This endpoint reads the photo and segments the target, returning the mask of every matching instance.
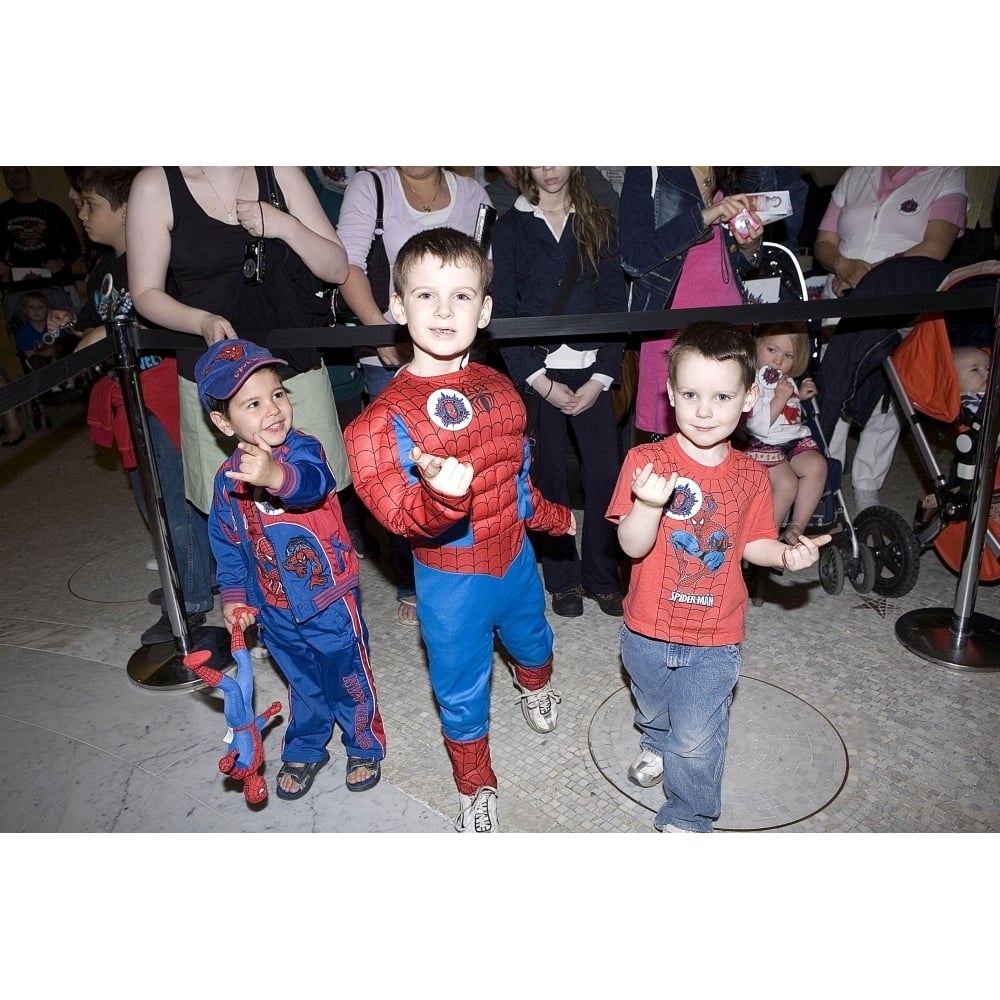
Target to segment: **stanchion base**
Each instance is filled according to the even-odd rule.
[[[191,691],[207,687],[205,683],[183,665],[184,653],[177,649],[175,641],[166,642],[142,647],[133,654],[128,663],[126,672],[131,681],[144,689],[156,691]],[[225,671],[234,665],[230,650],[230,639],[228,631],[224,628],[215,626],[204,626],[193,631],[191,651],[208,649],[212,655],[207,665],[216,670]]]
[[[972,613],[964,641],[959,642],[952,631],[953,608],[928,608],[906,612],[895,622],[896,638],[910,651],[923,658],[947,667],[966,670],[1000,670],[1000,621],[978,613]]]

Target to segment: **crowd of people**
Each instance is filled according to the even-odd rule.
[[[848,419],[863,425],[852,482],[859,501],[874,503],[896,440],[877,377],[846,357],[863,341],[904,334],[837,327],[818,373],[807,372],[811,341],[804,325],[701,322],[641,341],[637,370],[626,371],[623,338],[507,343],[492,352],[479,335],[493,319],[742,305],[768,238],[797,245],[808,231],[800,173],[773,167],[548,167],[446,168],[66,167],[71,196],[89,242],[100,247],[79,309],[30,288],[14,301],[8,320],[19,356],[32,367],[95,343],[119,317],[186,334],[191,345],[169,357],[143,355],[141,379],[188,627],[194,635],[219,596],[226,627],[257,625],[259,654],[269,654],[289,683],[291,706],[275,793],[284,800],[303,797],[330,756],[326,745],[340,726],[351,792],[376,785],[387,749],[361,605],[358,560],[377,554],[362,511],[386,531],[400,625],[419,629],[459,799],[458,830],[499,831],[498,784],[489,749],[490,683],[497,637],[509,655],[525,723],[543,736],[555,729],[562,696],[554,685],[554,636],[545,614],[580,618],[586,598],[623,623],[620,653],[635,696],[639,751],[628,777],[644,787],[661,782],[666,800],[653,822],[659,831],[708,832],[719,815],[721,778],[747,598],[745,564],[793,572],[813,564],[829,537],[806,530],[826,480],[826,458],[802,421],[800,402],[825,393],[839,402],[827,419],[842,457]],[[962,235],[969,201],[962,167],[848,168],[816,228],[815,259],[830,275],[826,294],[840,297],[936,287]],[[61,285],[79,251],[49,208],[37,205],[27,168],[3,168],[13,199],[0,205],[0,277],[10,283],[16,267],[39,268]],[[274,329],[330,326],[334,321],[386,328],[384,345],[353,350],[283,349],[271,341]],[[126,470],[137,465],[119,389],[111,371],[91,390],[88,419],[95,442],[119,447]],[[777,221],[762,214],[754,194],[788,190],[790,211]],[[161,602],[161,617],[140,636],[144,645],[174,641],[173,626]],[[26,437],[14,412],[4,415],[5,448]],[[584,502],[579,532],[573,505],[573,463]]]

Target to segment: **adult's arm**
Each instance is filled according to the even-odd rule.
[[[637,277],[654,269],[666,261],[683,254],[695,243],[706,238],[709,224],[705,222],[700,205],[692,198],[690,206],[673,218],[656,227],[652,189],[652,173],[650,167],[626,167],[620,200],[619,223],[619,235],[622,265],[629,275]]]
[[[854,288],[872,266],[864,260],[846,257],[840,253],[840,237],[836,232],[822,229],[818,231],[814,247],[814,259],[829,272],[846,288]]]
[[[941,220],[930,220],[927,225],[921,242],[903,253],[902,256],[919,256],[930,257],[937,260],[944,260],[952,248],[959,233],[959,227],[952,223]]]
[[[510,213],[501,217],[494,227],[491,241],[493,272],[491,284],[491,294],[493,301],[492,318],[514,318],[517,314],[519,278],[518,267],[520,256],[517,236],[519,228],[518,209],[512,209]],[[513,382],[520,390],[528,378],[544,370],[545,365],[543,356],[535,352],[532,343],[515,343],[501,342],[500,352]],[[544,394],[549,384],[545,382],[537,388]]]
[[[337,227],[337,232],[345,248],[349,263],[349,271],[346,279],[341,283],[340,290],[347,304],[364,325],[390,325],[376,303],[365,269],[368,254],[373,240],[377,206],[373,179],[368,171],[358,171],[349,182],[346,188]]]
[[[164,291],[170,258],[173,218],[168,183],[162,167],[146,167],[138,173],[131,186],[126,221],[126,236],[129,288],[136,311],[154,325],[203,337],[206,344],[238,336],[229,320],[204,310],[185,305]]]
[[[316,277],[333,285],[344,282],[348,274],[347,253],[340,238],[327,216],[306,177],[298,167],[274,167],[275,176],[284,195],[288,212],[281,212],[261,197],[260,201],[238,201],[237,214],[240,222],[253,237],[263,236],[280,239],[293,249]]]

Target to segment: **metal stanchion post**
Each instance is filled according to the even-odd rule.
[[[961,569],[953,608],[928,608],[907,612],[896,621],[895,629],[898,640],[912,652],[930,661],[953,668],[971,670],[1000,670],[1000,621],[973,611],[977,591],[992,500],[997,462],[997,442],[1000,429],[1000,364],[992,364],[984,400],[985,414],[979,439],[970,506],[970,516],[964,542]],[[1000,290],[999,286],[994,311],[993,359],[1000,358]]]
[[[151,533],[160,573],[166,610],[174,635],[174,641],[140,647],[129,660],[126,673],[134,683],[152,690],[191,690],[204,687],[204,683],[183,665],[183,658],[195,649],[212,651],[212,658],[208,665],[221,671],[232,664],[228,632],[223,628],[205,626],[191,632],[188,627],[176,563],[169,532],[160,482],[151,446],[135,351],[131,340],[134,324],[125,320],[114,320],[107,325],[115,346],[115,365],[121,386],[148,513]]]

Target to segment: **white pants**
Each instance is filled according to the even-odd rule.
[[[883,414],[880,402],[861,430],[851,469],[851,489],[877,493],[884,484],[892,463],[896,446],[901,432],[901,425],[893,403]],[[841,418],[837,423],[829,443],[830,457],[838,460],[846,466],[846,447],[850,423]]]

